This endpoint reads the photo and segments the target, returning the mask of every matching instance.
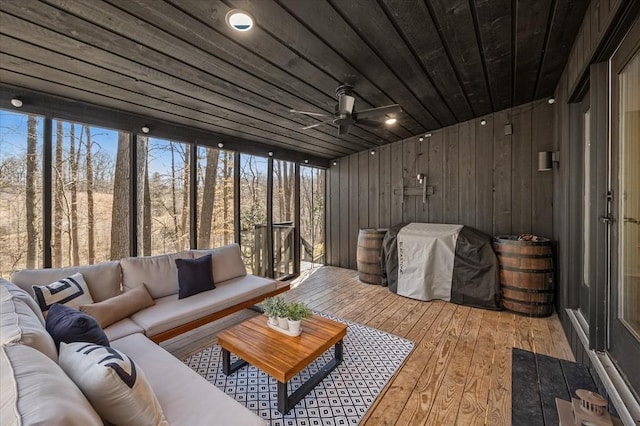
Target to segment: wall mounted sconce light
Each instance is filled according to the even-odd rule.
[[[142,133],[147,134],[150,132],[150,128],[146,125],[142,126],[141,129]]]
[[[332,164],[333,166],[337,166],[338,162],[337,160],[333,160]]]
[[[376,150],[375,149],[371,149],[370,153],[371,155],[375,155],[376,154]]]
[[[308,159],[304,159],[304,163],[307,164],[309,163],[309,160]]]
[[[553,169],[553,163],[559,163],[559,152],[553,152],[545,151],[543,152],[538,152],[538,171],[549,171]]]
[[[555,103],[555,98],[551,97],[550,97],[547,102],[551,105]]]
[[[268,154],[269,157],[273,157],[274,156],[274,152],[273,151],[269,151]]]
[[[23,102],[21,98],[17,96],[14,96],[10,101],[11,105],[15,107],[16,108],[20,108],[23,106]]]
[[[222,148],[224,147],[224,143],[222,142],[220,142],[217,144],[218,148]]]
[[[483,118],[480,122],[481,125],[484,126],[487,124],[486,120],[484,119]]]

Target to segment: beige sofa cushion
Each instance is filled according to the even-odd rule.
[[[13,296],[5,286],[0,286],[0,344],[4,345],[17,344],[23,344],[31,347],[41,352],[55,362],[59,359],[55,344],[52,338],[46,330],[40,319],[26,303],[19,298]]]
[[[204,255],[212,254],[212,263],[214,284],[247,275],[246,268],[242,259],[240,248],[237,243],[228,245],[208,250],[192,250],[193,258],[198,258]]]
[[[121,270],[119,261],[113,261],[93,265],[63,268],[24,270],[17,271],[12,276],[10,280],[33,296],[32,285],[47,285],[56,281],[70,276],[76,273],[81,273],[88,287],[90,293],[93,300],[97,302],[113,297],[121,293]]]
[[[110,342],[117,339],[133,334],[138,333],[144,334],[144,329],[139,325],[129,318],[125,318],[111,325],[104,329],[106,335]]]
[[[6,280],[0,278],[0,286],[6,288],[9,293],[15,298],[20,300],[28,306],[34,313],[37,318],[44,327],[45,324],[45,320],[41,310],[39,306],[33,297],[28,293],[24,290],[13,283]]]
[[[217,283],[215,289],[200,293],[185,299],[178,299],[176,294],[155,300],[155,305],[134,314],[130,318],[144,328],[146,336],[152,336],[205,316],[219,311],[242,302],[252,297],[261,295],[276,289],[276,281],[252,275],[242,277]]]
[[[124,290],[128,291],[143,284],[145,284],[149,292],[154,299],[176,294],[178,289],[177,269],[175,263],[175,259],[189,259],[193,257],[189,251],[183,251],[178,253],[144,257],[130,257],[121,260]]]
[[[196,373],[170,354],[140,334],[135,334],[113,341],[111,346],[131,356],[144,372],[162,408],[167,420],[171,425],[246,426],[264,426],[266,422],[220,390],[206,381]]]
[[[87,426],[104,424],[98,415],[78,388],[57,364],[38,351],[25,345],[0,346],[0,424],[5,425]]]
[[[144,284],[120,295],[114,297],[101,302],[83,305],[80,306],[79,310],[95,318],[103,329],[110,325],[154,304],[154,302]]]

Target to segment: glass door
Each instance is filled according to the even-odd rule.
[[[589,106],[589,94],[587,94],[584,101],[581,103],[582,133],[582,156],[583,160],[582,175],[582,183],[583,181],[582,193],[582,270],[580,286],[579,308],[585,320],[583,326],[589,325],[590,313],[590,288],[590,273],[591,267],[590,260],[592,240],[590,233],[593,208],[591,193],[591,188],[593,177],[591,162],[591,134],[590,130],[591,124],[591,114]],[[588,335],[588,329],[586,331]]]
[[[640,42],[637,31],[639,23],[636,24],[611,60],[611,76],[612,104],[611,125],[612,132],[611,149],[613,197],[610,246],[611,252],[611,294],[609,314],[609,351],[612,358],[637,394],[640,393],[640,276]]]

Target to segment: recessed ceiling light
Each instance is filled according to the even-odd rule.
[[[254,21],[252,17],[247,13],[239,9],[235,9],[228,12],[225,18],[228,25],[233,29],[237,31],[249,31],[253,27]]]
[[[389,125],[393,125],[394,124],[397,122],[397,119],[392,117],[393,118],[390,118],[386,119],[385,124]]]
[[[304,163],[307,164],[309,163],[309,160],[308,159],[304,159]]]
[[[11,99],[11,105],[17,108],[21,108],[23,106],[23,102],[19,97],[15,97]]]
[[[273,157],[274,153],[273,151],[269,151],[268,154],[269,157]]]

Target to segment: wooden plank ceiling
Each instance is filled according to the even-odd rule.
[[[329,159],[367,149],[551,95],[567,60],[567,56],[589,1],[583,0],[155,0],[1,0],[0,5],[0,79],[2,83],[96,104],[225,135]],[[300,129],[321,119],[288,112],[292,109],[333,113],[336,87],[344,82],[355,86],[356,110],[398,103],[403,109],[395,126],[378,128],[355,126],[348,135],[339,136],[331,123],[307,130]],[[235,7],[253,14],[257,27],[246,33],[233,32],[225,23],[225,14]]]

